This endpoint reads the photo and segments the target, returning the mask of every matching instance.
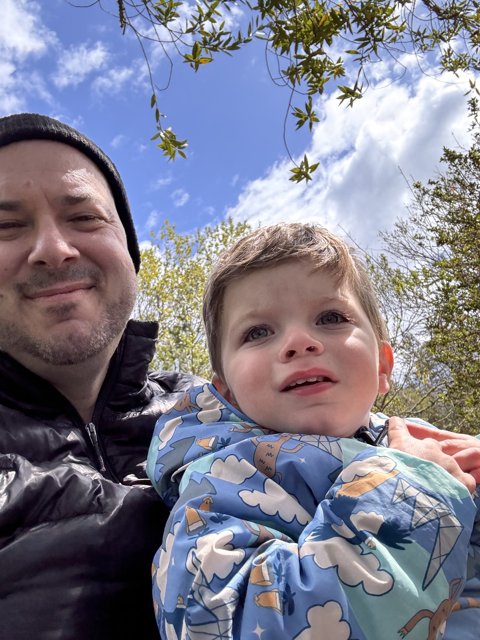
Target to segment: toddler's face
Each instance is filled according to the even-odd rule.
[[[258,424],[276,431],[341,436],[351,436],[360,426],[368,424],[370,410],[378,393],[386,393],[393,362],[392,351],[388,343],[379,346],[372,327],[356,296],[344,285],[339,285],[331,274],[312,270],[310,262],[296,260],[252,272],[231,284],[225,293],[221,347],[224,381],[216,381],[224,396]]]

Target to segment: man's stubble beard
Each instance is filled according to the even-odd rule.
[[[74,365],[84,362],[100,353],[120,338],[130,317],[136,298],[136,283],[134,278],[131,282],[126,278],[125,286],[120,299],[113,302],[105,308],[102,315],[95,324],[87,324],[86,328],[80,331],[76,329],[66,334],[46,336],[38,336],[26,330],[19,324],[0,320],[0,349],[14,356],[22,353],[51,365]],[[48,310],[54,325],[68,320],[76,303],[68,303]]]
[[[133,307],[129,300],[122,300],[107,308],[103,316],[95,326],[89,326],[87,331],[73,331],[60,337],[56,335],[51,337],[41,337],[30,334],[15,325],[0,322],[0,349],[12,354],[23,353],[51,365],[72,365],[81,363],[100,353],[110,345],[114,340],[118,339],[124,330]]]

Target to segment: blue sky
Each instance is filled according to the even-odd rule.
[[[19,111],[34,111],[58,117],[89,135],[111,156],[122,174],[131,202],[140,240],[148,240],[149,232],[167,217],[182,232],[219,221],[227,215],[256,224],[285,220],[314,220],[336,231],[347,233],[365,249],[378,248],[378,230],[388,230],[397,217],[406,215],[409,193],[405,177],[424,180],[435,176],[443,145],[468,144],[466,99],[467,77],[451,82],[446,76],[436,80],[434,67],[420,71],[413,57],[401,59],[407,74],[393,60],[376,64],[371,73],[371,86],[365,97],[352,110],[339,105],[334,94],[326,94],[319,103],[320,121],[312,135],[295,133],[291,123],[287,132],[291,153],[302,157],[305,152],[322,164],[310,185],[296,185],[288,180],[290,163],[283,142],[283,126],[289,93],[271,82],[265,66],[264,47],[261,41],[230,57],[222,56],[196,73],[175,58],[170,86],[159,94],[160,110],[167,115],[163,124],[173,127],[179,138],[189,138],[188,159],[168,162],[150,139],[155,129],[146,70],[138,43],[130,34],[122,35],[117,20],[97,5],[85,8],[74,7],[65,0],[2,0],[2,18],[0,22],[0,116]],[[167,82],[170,64],[159,47],[149,50],[156,82],[161,86]],[[101,2],[105,10],[116,8],[114,0]],[[235,10],[229,18],[234,23],[242,17]],[[90,4],[85,0],[76,0],[76,4]]]

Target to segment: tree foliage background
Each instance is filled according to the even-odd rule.
[[[404,54],[413,54],[419,66],[429,67],[432,59],[436,60],[438,73],[469,71],[478,72],[480,68],[480,6],[477,0],[341,0],[199,0],[193,4],[185,0],[115,0],[113,4],[107,0],[76,0],[76,6],[98,6],[114,13],[123,32],[133,33],[137,39],[150,72],[152,91],[151,105],[154,111],[158,146],[169,159],[186,155],[187,140],[179,138],[172,128],[163,127],[159,86],[167,86],[177,57],[196,71],[213,62],[218,54],[234,55],[236,51],[255,40],[263,40],[268,71],[273,82],[286,88],[289,94],[287,111],[296,123],[297,129],[306,125],[311,129],[318,119],[313,100],[327,90],[337,90],[339,102],[351,106],[362,97],[368,86],[376,62],[393,58],[406,74],[408,65],[403,61]],[[171,63],[166,82],[155,77],[150,47],[153,43],[161,46]],[[318,164],[304,156],[291,170],[291,181],[310,180]],[[235,30],[230,27],[232,14],[240,27]]]
[[[178,233],[173,225],[166,221],[157,232],[152,234],[152,245],[140,251],[142,262],[138,280],[138,294],[135,315],[142,320],[156,320],[159,324],[159,335],[156,355],[152,364],[155,368],[167,370],[183,370],[209,379],[211,372],[205,343],[202,320],[202,298],[207,276],[219,253],[249,229],[247,223],[234,223],[230,218],[215,225],[184,234]]]
[[[397,413],[397,407],[448,428],[478,433],[480,425],[480,125],[478,101],[472,98],[470,102],[472,145],[469,149],[443,149],[441,173],[426,184],[412,183],[412,199],[408,217],[398,220],[392,232],[382,234],[387,253],[371,263],[373,278],[379,285],[385,316],[389,321],[398,364],[394,392],[382,402],[386,412]]]
[[[388,396],[378,399],[376,409],[391,415],[416,415],[442,427],[474,433],[479,433],[480,323],[480,129],[478,102],[470,99],[472,146],[468,149],[444,149],[441,172],[425,184],[414,182],[411,186],[412,200],[405,217],[398,220],[392,232],[382,234],[386,252],[378,256],[366,255],[383,313],[387,321],[396,359],[392,389]],[[248,224],[225,220],[214,226],[181,235],[167,221],[152,238],[152,247],[143,250],[137,313],[140,318],[159,321],[161,327],[155,366],[165,369],[182,369],[209,378],[211,373],[207,355],[201,318],[201,302],[206,277],[219,253],[248,231]]]

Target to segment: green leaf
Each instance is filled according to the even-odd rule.
[[[291,169],[290,171],[292,175],[290,176],[289,180],[298,183],[303,181],[307,182],[312,180],[312,174],[318,167],[320,163],[315,163],[310,166],[306,153],[303,159],[298,166]]]

